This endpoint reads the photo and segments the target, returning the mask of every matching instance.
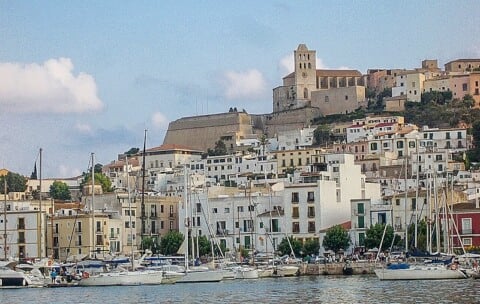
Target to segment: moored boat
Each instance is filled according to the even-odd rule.
[[[404,263],[400,264],[395,264],[391,265],[386,268],[381,268],[375,269],[375,273],[380,280],[428,280],[451,279],[463,279],[467,278],[467,274],[455,265],[447,266],[441,264],[425,265],[411,265]]]

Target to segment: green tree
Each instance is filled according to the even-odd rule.
[[[306,241],[305,242],[303,246],[303,251],[305,255],[310,255],[312,254],[317,255],[319,251],[320,247],[319,239],[317,238],[313,238],[315,239],[310,239]]]
[[[204,235],[201,236],[192,238],[196,247],[197,241],[197,237],[198,239],[199,255],[202,256],[209,255],[211,252],[211,244],[207,237]],[[189,247],[190,253],[191,255],[191,247]],[[195,247],[195,256],[197,252]]]
[[[321,145],[326,145],[330,142],[331,138],[331,131],[329,126],[324,124],[323,125],[319,125],[314,131],[314,144]]]
[[[262,134],[259,139],[259,142],[262,147],[262,155],[265,155],[266,146],[269,142],[268,139],[265,134]]]
[[[26,190],[27,186],[27,178],[19,174],[11,172],[8,172],[6,176],[1,176],[0,179],[0,193],[4,194],[4,184],[6,179],[7,187],[7,193],[12,192],[23,192]]]
[[[328,229],[323,240],[322,245],[328,250],[332,250],[336,253],[341,249],[346,250],[349,246],[351,244],[351,240],[347,230],[346,230],[340,225],[336,225]]]
[[[105,175],[102,173],[95,173],[94,175],[95,185],[101,185],[102,189],[104,193],[111,192],[113,191],[112,186],[111,180]],[[81,188],[91,186],[91,174],[84,174],[84,178],[82,182],[81,183]]]
[[[209,148],[206,153],[210,156],[219,156],[228,154],[228,152],[225,144],[223,140],[219,139],[215,144],[215,146],[213,150]]]
[[[125,155],[130,156],[137,154],[140,150],[139,148],[132,147],[132,148],[125,152],[124,153]]]
[[[66,183],[59,181],[54,181],[52,185],[51,184],[49,192],[51,197],[51,198],[59,200],[71,200],[71,194],[68,186]]]
[[[366,232],[365,245],[367,249],[375,248],[379,248],[382,238],[383,233],[385,228],[384,224],[377,223],[377,224],[371,226]],[[394,230],[391,225],[387,225],[385,234],[382,245],[383,246],[379,249],[383,251],[390,248],[392,244],[396,245],[400,243],[400,237],[394,235]]]
[[[161,238],[160,245],[160,253],[166,255],[173,255],[177,253],[184,240],[184,236],[180,232],[174,231],[170,231]]]
[[[153,237],[147,236],[142,238],[141,247],[143,249],[149,249],[153,254],[157,254],[159,252],[160,246],[159,241],[157,237]]]
[[[293,249],[295,256],[301,256],[300,252],[302,251],[303,247],[302,243],[298,240],[292,236],[287,239],[288,238],[283,238],[279,245],[278,245],[277,249],[281,255],[290,255]],[[291,249],[290,247],[290,243],[292,247]]]

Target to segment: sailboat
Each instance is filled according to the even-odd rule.
[[[81,286],[104,286],[127,285],[156,285],[162,283],[163,275],[162,271],[152,270],[127,270],[122,267],[118,267],[115,271],[108,271],[106,268],[104,272],[93,275],[86,273],[85,272],[82,279],[78,285]],[[128,158],[126,159],[127,175],[127,186],[129,207],[131,205],[128,166]],[[92,192],[93,194],[94,180],[94,155],[92,152]],[[94,203],[92,197],[92,214],[94,211]],[[132,264],[133,262],[133,249],[132,251]],[[129,227],[132,227],[131,222]],[[132,245],[133,243],[133,237],[132,239]]]
[[[452,255],[450,259],[441,263],[434,263],[412,264],[406,263],[390,264],[385,267],[374,269],[375,273],[380,280],[428,280],[451,279],[466,279],[468,276],[465,270],[459,268],[459,264],[454,262],[454,258]],[[435,190],[434,197],[435,195],[435,203],[436,223],[435,227],[437,236],[437,250],[440,246],[440,241],[439,234],[440,236],[439,217],[439,207],[437,204],[437,194]],[[448,211],[448,204],[445,202],[445,215]],[[446,217],[446,224],[448,227],[448,217]],[[445,228],[447,232],[450,229]]]
[[[203,266],[196,266],[190,267],[189,264],[188,252],[189,244],[189,233],[191,229],[190,225],[192,224],[189,215],[189,203],[188,194],[189,196],[188,187],[188,178],[187,169],[185,165],[184,170],[184,198],[185,220],[185,239],[181,247],[182,252],[184,255],[184,260],[185,262],[184,267],[176,265],[168,265],[171,267],[175,267],[176,270],[180,272],[184,272],[186,275],[176,282],[179,283],[206,282],[218,282],[222,280],[224,275],[224,270],[212,270],[207,267]]]

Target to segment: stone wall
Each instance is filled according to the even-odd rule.
[[[204,151],[215,146],[215,142],[219,140],[222,135],[234,133],[241,137],[253,133],[251,116],[247,113],[241,112],[231,112],[227,113],[197,116],[180,118],[180,119],[170,122],[163,144],[177,144]]]

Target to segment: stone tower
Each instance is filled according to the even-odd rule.
[[[316,82],[316,50],[309,50],[305,44],[299,44],[299,45],[296,51],[294,51],[295,73],[295,78],[296,96],[297,103],[302,100],[304,104],[311,99],[311,92],[317,89]]]

